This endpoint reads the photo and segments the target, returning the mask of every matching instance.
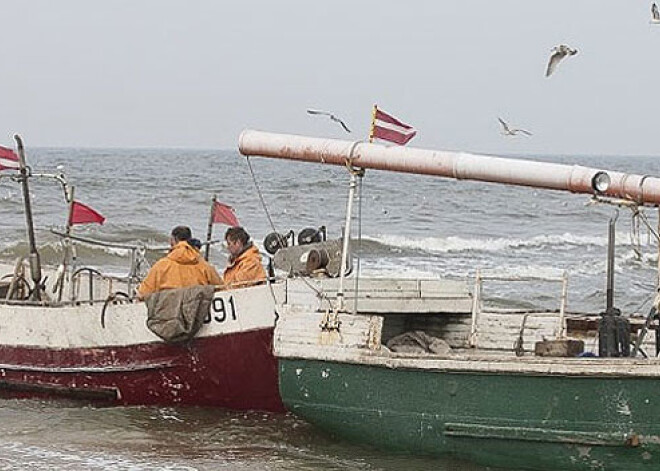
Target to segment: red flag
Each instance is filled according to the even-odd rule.
[[[12,149],[0,146],[0,171],[10,169],[18,169],[19,167],[18,161],[19,161],[18,156]]]
[[[410,141],[417,134],[413,127],[402,122],[392,116],[377,108],[375,109],[372,133],[372,137],[396,143],[400,145],[404,145]]]
[[[69,225],[92,223],[104,224],[105,219],[102,215],[90,207],[84,204],[74,201],[69,223]]]
[[[214,201],[213,210],[213,214],[212,219],[213,223],[221,223],[226,224],[230,226],[240,226],[239,222],[235,215],[233,208],[220,202]]]

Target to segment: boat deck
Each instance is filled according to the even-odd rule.
[[[502,371],[534,374],[589,375],[598,370],[598,376],[660,376],[660,360],[655,357],[655,331],[649,330],[642,344],[642,351],[652,358],[599,358],[597,333],[599,314],[574,313],[562,310],[543,310],[495,309],[476,302],[466,282],[451,280],[398,280],[372,279],[362,281],[357,304],[352,290],[347,291],[346,310],[342,312],[331,309],[336,302],[337,280],[314,280],[315,292],[303,283],[289,282],[275,333],[275,354],[282,358],[299,358],[378,365],[385,367],[464,371],[498,372]],[[387,347],[392,340],[405,333],[415,333],[445,345],[442,352],[420,349],[415,352],[401,352]],[[557,340],[580,345],[581,356],[544,357],[535,354],[538,343]],[[646,321],[644,315],[629,317],[633,342]],[[351,312],[356,303],[359,310]]]

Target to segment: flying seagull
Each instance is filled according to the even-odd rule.
[[[649,23],[656,24],[660,24],[660,12],[659,12],[657,4],[654,2],[651,7],[652,18]]]
[[[573,49],[568,46],[562,44],[562,45],[557,46],[552,49],[553,54],[551,56],[547,68],[546,73],[546,77],[549,77],[555,70],[560,61],[567,56],[572,56],[578,53],[577,49]]]
[[[340,124],[344,130],[348,133],[351,133],[350,129],[347,126],[342,120],[331,113],[323,111],[310,109],[307,109],[307,113],[313,115],[321,115],[328,116],[331,120],[336,122]]]
[[[520,133],[531,137],[532,133],[523,129],[510,128],[508,124],[505,121],[498,117],[498,121],[499,121],[502,127],[502,134],[508,136],[514,136]]]

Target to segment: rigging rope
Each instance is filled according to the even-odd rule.
[[[246,158],[248,165],[249,170],[254,184],[259,198],[267,218],[271,227],[274,232],[278,232],[276,229],[270,214],[267,207],[257,180],[251,163],[250,156],[247,156]]]
[[[660,244],[660,237],[649,221],[648,217],[644,212],[640,211],[638,206],[631,206],[630,208],[632,212],[630,234],[632,248],[638,261],[642,259],[640,228],[640,221],[647,228],[648,244],[650,244],[651,236],[655,239],[658,244]]]
[[[272,230],[279,236],[283,248],[284,246],[284,241],[280,234],[276,228],[266,204],[251,163],[250,156],[246,157],[249,170],[260,201]],[[331,301],[323,291],[318,289],[303,277],[299,278],[311,289],[312,289],[321,300],[326,300],[333,310],[334,307]],[[272,284],[271,279],[267,277],[267,284],[270,289],[271,295],[276,305],[277,301]],[[279,319],[279,314],[276,310],[276,315]]]
[[[637,207],[631,209],[633,213],[631,218],[630,235],[632,248],[635,254],[636,260],[641,260],[642,256],[641,250],[640,229],[640,213]]]

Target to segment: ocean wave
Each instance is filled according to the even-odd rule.
[[[388,260],[384,260],[371,264],[365,264],[361,271],[362,275],[384,278],[397,277],[412,279],[436,278],[443,277],[463,279],[474,281],[476,270],[480,269],[482,276],[533,278],[551,278],[555,279],[561,277],[564,271],[559,268],[542,265],[506,265],[494,267],[490,266],[470,266],[466,265],[460,266],[439,266],[433,263],[402,264],[396,261]]]
[[[518,238],[464,238],[455,236],[415,238],[392,235],[384,235],[373,237],[365,237],[369,242],[379,244],[382,249],[398,249],[417,250],[432,253],[445,253],[475,251],[484,252],[498,252],[510,249],[534,249],[565,246],[578,247],[595,246],[600,247],[607,246],[608,240],[605,236],[585,236],[568,233],[560,234],[535,236],[528,239]],[[630,246],[630,241],[628,233],[617,235],[617,246]]]
[[[361,270],[362,274],[369,276],[383,277],[428,278],[446,277],[464,279],[473,279],[478,268],[484,276],[493,276],[529,278],[560,278],[565,270],[571,280],[605,276],[607,270],[607,260],[603,257],[588,262],[573,259],[560,261],[545,260],[530,263],[523,260],[489,259],[475,260],[471,258],[452,259],[451,263],[440,263],[434,258],[417,258],[413,259],[363,258]],[[633,251],[627,252],[622,251],[616,255],[614,264],[615,272],[627,276],[638,274],[642,276],[648,276],[655,271],[657,256],[643,257],[643,261],[634,261]]]
[[[654,253],[646,251],[639,253],[633,250],[631,250],[622,254],[621,258],[624,265],[635,267],[640,266],[656,267],[658,262],[658,252]]]
[[[120,248],[85,244],[75,242],[75,252],[79,263],[85,264],[117,266],[118,265],[128,265],[130,261],[131,250]],[[58,241],[52,241],[39,245],[38,249],[39,251],[41,262],[48,265],[56,265],[60,263],[64,255],[64,249],[62,244]],[[26,256],[29,252],[29,248],[27,242],[13,242],[0,247],[0,260],[12,261],[20,257]],[[147,259],[151,262],[155,261],[164,254],[160,251],[147,251]]]

